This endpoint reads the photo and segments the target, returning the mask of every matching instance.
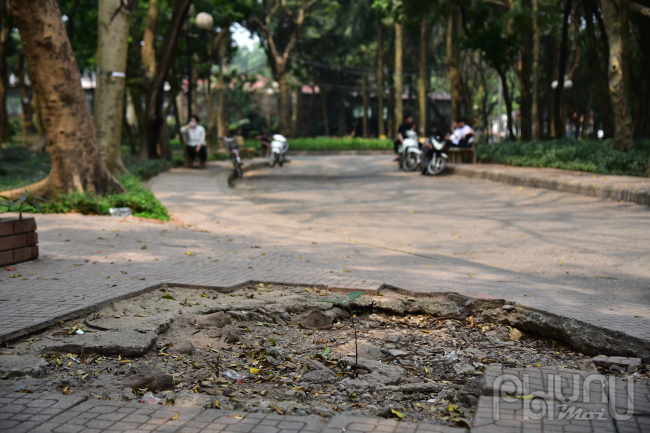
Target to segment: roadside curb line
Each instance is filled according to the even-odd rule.
[[[650,205],[650,186],[646,189],[619,186],[612,184],[599,184],[571,179],[555,178],[544,176],[510,172],[503,170],[474,166],[448,165],[447,173],[478,179],[482,179],[519,186],[523,186],[553,190],[602,198],[632,202],[642,205]]]

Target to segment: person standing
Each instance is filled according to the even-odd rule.
[[[205,140],[206,134],[204,127],[199,124],[199,117],[192,114],[189,124],[181,127],[181,132],[186,134],[186,150],[188,158],[192,163],[193,167],[199,167],[199,162],[196,161],[196,157],[198,156],[200,163],[200,167],[204,167],[207,159],[207,149]]]

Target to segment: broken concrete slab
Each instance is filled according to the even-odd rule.
[[[359,340],[357,345],[358,347],[358,356],[361,358],[373,360],[380,360],[384,356],[381,349],[365,340]],[[353,340],[334,349],[334,352],[342,356],[355,357],[355,343]]]
[[[128,329],[117,331],[101,331],[79,335],[74,334],[61,340],[45,344],[42,349],[45,353],[68,353],[79,354],[82,352],[85,354],[94,353],[102,355],[110,355],[114,354],[127,355],[142,355],[149,351],[156,343],[158,336],[155,332],[150,332],[142,333]]]
[[[42,375],[47,365],[44,359],[39,357],[27,355],[0,355],[0,379],[4,380],[17,377],[28,376],[38,378]]]
[[[322,369],[318,369],[304,374],[301,378],[301,381],[309,383],[313,383],[320,384],[318,383],[327,384],[334,383],[342,379],[329,370]]]
[[[168,349],[167,348],[167,352],[171,353],[180,354],[186,354],[190,355],[194,353],[194,347],[191,342],[187,341],[182,342],[174,345]]]

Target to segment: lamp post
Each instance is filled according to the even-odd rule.
[[[192,3],[188,12],[185,37],[186,36],[187,53],[188,61],[187,65],[188,69],[188,90],[187,94],[188,102],[188,122],[192,115],[192,60],[191,39],[198,36],[191,34],[191,18],[194,13],[194,6]],[[202,12],[196,15],[195,23],[200,30],[211,30],[214,24],[213,17],[208,13]]]

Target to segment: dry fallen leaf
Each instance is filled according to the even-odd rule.
[[[179,413],[177,413],[170,419],[172,420],[174,420],[178,419],[179,415]]]
[[[509,332],[509,338],[514,341],[518,341],[523,335],[520,331],[515,328],[511,328],[513,329]]]

